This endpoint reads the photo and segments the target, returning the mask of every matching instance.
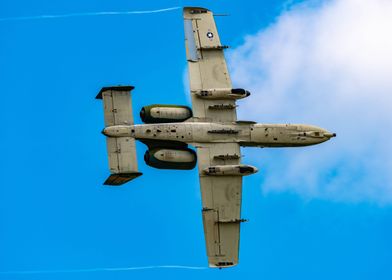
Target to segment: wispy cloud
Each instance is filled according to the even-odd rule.
[[[247,99],[241,102],[239,113],[241,118],[255,119],[261,122],[277,122],[306,123],[319,125],[337,133],[338,137],[319,146],[300,149],[277,151],[261,151],[257,154],[261,159],[259,165],[264,166],[264,177],[262,188],[264,192],[279,191],[293,191],[309,198],[323,198],[341,201],[360,201],[375,202],[381,204],[392,203],[392,113],[392,35],[392,2],[387,0],[333,0],[310,5],[305,2],[286,11],[277,19],[276,23],[254,35],[247,36],[242,45],[228,53],[228,59],[234,85],[250,89],[253,94]]]

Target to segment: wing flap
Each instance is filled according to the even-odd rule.
[[[215,256],[220,254],[219,231],[218,225],[216,222],[218,218],[217,215],[217,211],[212,210],[214,209],[208,209],[206,208],[202,210],[202,214],[204,230],[207,254],[209,256]]]
[[[186,37],[187,47],[186,49],[187,53],[187,60],[195,62],[199,60],[199,54],[198,50],[196,46],[196,40],[194,34],[193,21],[190,19],[185,19],[184,21],[185,39]]]

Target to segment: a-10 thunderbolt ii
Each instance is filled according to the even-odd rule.
[[[256,173],[258,168],[241,162],[240,147],[296,147],[319,144],[337,135],[324,129],[315,126],[299,124],[267,124],[248,121],[238,121],[236,115],[237,100],[249,97],[249,91],[232,87],[223,52],[227,47],[221,44],[212,13],[208,9],[196,7],[185,7],[183,12],[185,31],[186,53],[189,71],[192,110],[186,106],[156,104],[143,107],[140,112],[140,117],[145,124],[134,125],[131,98],[132,86],[103,87],[96,98],[103,99],[105,126],[102,133],[107,136],[107,148],[111,175],[107,179],[104,184],[109,185],[121,185],[141,175],[137,166],[135,140],[139,140],[148,146],[144,159],[147,165],[161,169],[193,169],[198,161],[198,168],[202,201],[202,214],[209,267],[229,267],[238,264],[239,254],[240,223],[245,221],[240,217],[242,188],[242,177]],[[193,146],[196,150],[190,149],[189,145]]]

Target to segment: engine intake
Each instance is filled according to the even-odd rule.
[[[189,170],[194,168],[196,164],[197,160],[196,152],[191,149],[187,148],[174,149],[170,148],[154,148],[145,152],[144,159],[146,164],[152,167],[160,169],[172,169]]]
[[[152,104],[154,105],[145,106],[141,108],[140,115],[141,118],[144,123],[163,123],[182,122],[191,117],[192,117],[192,111],[189,107],[180,105],[172,105]]]

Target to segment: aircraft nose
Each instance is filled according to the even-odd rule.
[[[329,133],[324,133],[324,136],[329,138],[336,137],[336,133],[331,133],[327,132]]]

